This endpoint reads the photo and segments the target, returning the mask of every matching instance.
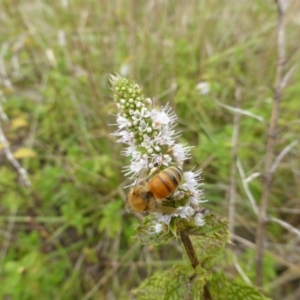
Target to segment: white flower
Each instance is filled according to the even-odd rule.
[[[152,142],[150,137],[148,136],[146,136],[141,144],[141,146],[145,148],[146,149],[150,148],[152,146]]]
[[[199,92],[200,94],[205,95],[209,93],[210,91],[210,84],[207,82],[199,82],[196,86],[196,88]]]
[[[119,114],[118,114],[117,118],[117,122],[119,126],[119,129],[127,128],[125,127],[128,125],[129,121],[128,119],[124,117]]]
[[[194,213],[194,209],[190,206],[181,206],[183,207],[178,207],[173,214],[175,216],[180,216],[182,218],[187,218],[191,217]]]
[[[139,161],[132,161],[130,165],[125,167],[124,166],[125,176],[134,175],[138,175],[142,169],[147,168],[148,163],[146,159],[141,158]]]
[[[126,149],[122,151],[122,154],[125,156],[132,156],[132,160],[137,161],[138,159],[139,161],[142,156],[142,154],[138,151],[137,150],[136,146],[135,145],[131,145],[126,148]],[[146,157],[148,156],[144,157],[143,155],[143,158],[148,158]]]
[[[144,120],[141,120],[140,125],[139,127],[138,127],[141,132],[147,131],[146,130],[148,125],[147,124]]]
[[[162,155],[160,154],[153,154],[152,156],[152,160],[153,164],[157,165],[161,165],[162,163]]]
[[[194,205],[196,205],[200,203],[201,202],[205,202],[200,200],[200,195],[198,193],[194,193],[193,195],[189,197],[189,202]]]
[[[204,216],[205,215],[201,213],[197,213],[194,218],[194,219],[196,226],[203,226],[205,223]]]
[[[128,131],[124,130],[122,131],[116,131],[114,134],[114,136],[120,136],[121,138],[117,140],[119,142],[129,144],[131,143],[133,139],[132,134]]]
[[[195,212],[194,209],[190,206],[182,206],[175,209],[174,213],[170,214],[165,214],[157,213],[157,220],[162,223],[164,223],[168,225],[170,222],[172,217],[179,217],[188,219],[193,216]]]
[[[181,189],[188,192],[190,194],[189,201],[192,204],[196,205],[202,202],[206,202],[206,200],[201,200],[203,192],[200,188],[202,184],[198,182],[202,179],[200,175],[202,171],[200,170],[196,172],[189,171],[184,173],[185,183],[181,184]]]
[[[150,112],[146,107],[142,107],[141,110],[137,110],[133,111],[132,118],[134,120],[139,121],[143,119],[145,119],[149,117],[150,117]],[[138,103],[140,103],[139,101]]]
[[[202,171],[203,170],[200,170],[196,172],[188,171],[189,172],[184,172],[185,183],[183,186],[183,188],[185,188],[193,193],[199,190],[200,183],[198,182],[201,180],[201,176],[200,175]]]
[[[161,109],[162,110],[152,109],[150,115],[153,122],[153,124],[154,128],[158,129],[165,125],[171,124],[174,123],[177,118],[175,114],[169,106],[168,103],[166,106],[161,108]]]
[[[159,144],[164,145],[168,145],[170,146],[174,144],[174,138],[175,130],[172,130],[169,126],[165,126],[160,130],[159,134],[156,139],[157,140]]]
[[[156,233],[160,233],[163,229],[163,225],[160,223],[156,223],[154,226],[154,232]]]
[[[162,160],[161,163],[166,166],[167,166],[171,163],[172,159],[170,155],[166,154],[162,156]]]
[[[172,215],[163,214],[159,213],[157,213],[156,216],[158,221],[162,223],[164,223],[168,225],[169,224],[172,217]]]
[[[175,144],[172,148],[172,154],[174,155],[178,162],[182,162],[187,159],[190,158],[189,151],[192,147],[188,146],[184,147],[183,145],[179,144]]]
[[[191,172],[193,171],[189,171],[184,173],[185,182],[185,186],[186,186],[188,190],[192,191],[197,189],[198,185],[198,183],[197,178],[198,180],[201,172],[201,171],[197,173]]]

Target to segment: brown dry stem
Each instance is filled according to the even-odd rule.
[[[276,2],[278,10],[277,35],[277,64],[276,73],[275,88],[270,122],[268,130],[264,171],[263,175],[262,194],[260,204],[256,237],[256,284],[261,287],[263,284],[263,265],[264,249],[265,229],[267,218],[267,211],[270,194],[273,173],[272,172],[272,166],[274,158],[274,151],[277,133],[277,127],[279,111],[279,107],[282,96],[282,91],[283,87],[282,83],[284,78],[284,69],[286,61],[285,44],[285,30],[284,26],[285,16],[285,12],[287,8],[288,1],[278,0]]]

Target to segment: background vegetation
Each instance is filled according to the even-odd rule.
[[[181,248],[177,242],[163,247],[144,247],[132,238],[139,219],[125,209],[124,177],[121,171],[126,162],[120,154],[121,148],[110,135],[115,128],[107,125],[115,122],[113,115],[116,111],[108,81],[109,74],[115,72],[129,76],[144,86],[145,93],[159,104],[170,103],[180,118],[178,129],[182,130],[181,142],[193,145],[193,158],[184,166],[187,170],[193,167],[202,168],[208,202],[204,207],[228,219],[230,189],[236,184],[233,236],[234,245],[224,261],[229,277],[242,281],[255,282],[255,240],[257,217],[249,200],[248,187],[258,205],[262,191],[262,179],[258,173],[263,171],[268,122],[270,118],[276,70],[276,35],[277,9],[273,0],[239,1],[235,0],[145,1],[123,0],[83,1],[1,0],[0,5],[0,102],[3,109],[1,125],[12,151],[30,175],[31,187],[26,188],[2,150],[0,154],[0,282],[0,299],[135,299],[131,291],[156,270],[168,268],[181,258]],[[286,155],[281,159],[275,174],[269,204],[269,213],[293,227],[294,233],[273,222],[267,225],[267,249],[265,261],[264,288],[273,299],[300,299],[300,241],[296,231],[300,224],[300,153],[299,148],[300,118],[300,71],[298,66],[284,91],[280,108],[279,127],[276,139],[275,158],[286,148]],[[286,16],[287,70],[299,61],[300,2],[292,0]],[[234,114],[228,107],[238,106],[246,113],[240,116],[237,154],[240,164],[237,170],[232,141]],[[195,88],[199,82],[209,83],[210,91],[206,95]]]

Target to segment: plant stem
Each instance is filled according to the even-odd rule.
[[[181,232],[180,235],[185,249],[190,261],[193,268],[196,268],[199,264],[199,262],[197,258],[196,253],[194,249],[193,245],[190,239],[189,235],[184,232]],[[207,300],[212,300],[209,289],[207,285],[205,285],[204,288],[204,299]]]
[[[191,241],[189,237],[185,232],[182,232],[180,233],[182,241],[188,256],[193,267],[194,268],[196,268],[198,264],[199,266],[199,262],[198,260],[193,246]]]
[[[234,234],[235,224],[235,209],[236,197],[237,181],[236,179],[237,165],[238,141],[240,125],[241,114],[236,111],[234,114],[233,127],[232,140],[231,161],[230,174],[229,197],[229,210],[228,214],[229,224],[229,230],[230,234]],[[236,109],[240,109],[241,103],[241,87],[237,85],[235,91]]]
[[[272,168],[276,138],[278,117],[279,113],[279,105],[281,100],[283,84],[282,86],[284,75],[284,67],[286,59],[285,48],[285,41],[284,20],[285,12],[287,8],[288,1],[274,0],[277,4],[278,12],[277,37],[277,63],[276,76],[275,89],[270,122],[268,132],[268,136],[267,140],[265,162],[263,178],[262,196],[261,197],[256,237],[256,284],[261,287],[263,283],[263,264],[264,248],[265,230],[267,215],[268,202],[270,194],[273,173]]]

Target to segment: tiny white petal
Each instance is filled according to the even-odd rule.
[[[210,84],[207,82],[199,82],[196,86],[196,88],[200,94],[204,95],[209,93],[210,91]]]
[[[197,213],[194,218],[196,226],[201,226],[205,225],[204,215],[201,213]]]
[[[164,156],[163,154],[162,163],[163,165],[168,166],[169,164],[172,160],[171,156],[167,154],[165,154]]]
[[[192,207],[188,206],[184,206],[182,207],[178,207],[176,210],[173,214],[175,216],[180,216],[182,218],[187,218],[193,215],[194,213],[194,209]]]
[[[132,141],[132,137],[129,131],[125,130],[121,130],[123,131],[115,132],[114,135],[116,136],[120,136],[121,138],[116,141],[123,143],[128,143]]]
[[[144,131],[143,132],[147,129],[147,125],[145,121],[143,119],[140,123],[140,126],[138,127],[140,131]]]
[[[134,175],[138,175],[142,169],[146,168],[147,166],[147,160],[143,159],[138,160],[140,161],[132,161],[130,165],[124,168],[125,174],[125,176],[129,176],[133,174]]]
[[[179,162],[182,162],[190,157],[189,154],[189,152],[192,147],[184,147],[183,145],[179,144],[175,144],[171,149],[171,151],[172,153]]]
[[[149,148],[151,145],[151,141],[149,137],[147,135],[147,138],[146,136],[141,144],[141,146],[145,148]]]
[[[156,233],[160,233],[163,229],[163,225],[159,223],[156,223],[154,227],[155,234]]]
[[[156,164],[161,165],[162,163],[162,156],[159,154],[154,154],[153,156],[152,154],[152,159],[154,164]]]
[[[170,221],[172,216],[170,215],[157,213],[157,217],[158,221],[164,223],[168,225]]]
[[[120,115],[118,115],[117,118],[117,120],[116,120],[118,124],[120,129],[124,128],[126,127],[128,123],[128,119],[124,117],[123,117]]]

